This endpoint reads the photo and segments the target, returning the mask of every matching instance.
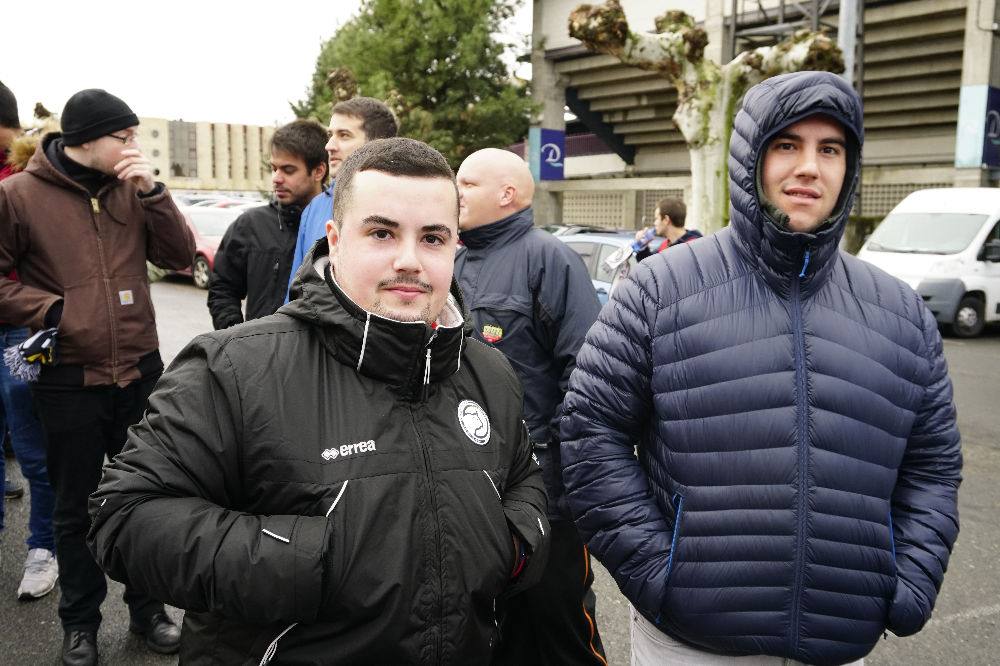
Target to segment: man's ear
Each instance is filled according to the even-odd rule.
[[[329,257],[331,262],[336,268],[335,261],[339,247],[340,233],[340,229],[334,220],[331,219],[326,222],[326,234],[329,250]]]
[[[326,177],[328,166],[324,164],[319,164],[312,170],[311,175],[311,179],[315,182],[321,183]]]
[[[517,193],[516,188],[510,185],[505,185],[500,193],[499,202],[500,206],[506,206],[511,204],[515,200]]]

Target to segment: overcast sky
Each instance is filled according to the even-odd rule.
[[[270,125],[294,119],[288,103],[305,97],[322,42],[357,11],[361,0],[286,0],[282,2],[194,0],[174,0],[140,4],[118,0],[90,2],[51,0],[40,5],[38,15],[26,9],[15,20],[8,11],[5,15],[0,62],[0,78],[17,96],[22,124],[31,122],[34,103],[40,101],[49,109],[59,113],[70,95],[83,88],[103,88],[125,100],[139,116],[198,121]],[[531,0],[525,0],[511,30],[512,35],[531,33]]]

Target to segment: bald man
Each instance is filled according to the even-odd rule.
[[[569,376],[575,366],[575,357],[601,307],[583,260],[565,244],[534,226],[531,204],[535,186],[527,164],[512,152],[487,148],[468,156],[456,174],[460,196],[459,235],[464,246],[456,255],[455,275],[465,296],[477,338],[499,349],[508,359],[524,386],[524,415],[537,458],[544,472],[552,539],[549,560],[541,583],[508,601],[501,611],[501,638],[494,664],[606,665],[594,613],[595,601],[588,553],[571,520],[566,507],[560,473],[558,422]]]

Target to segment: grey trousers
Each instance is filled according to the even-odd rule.
[[[697,666],[801,666],[802,662],[770,656],[743,656],[739,657],[718,655],[701,651],[679,642],[663,633],[630,606],[631,620],[631,666],[655,666],[672,665]],[[863,666],[863,659],[844,666]]]

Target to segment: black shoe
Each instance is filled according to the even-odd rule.
[[[129,631],[144,637],[147,647],[153,651],[162,654],[174,654],[178,652],[180,643],[180,629],[163,611],[153,614],[147,621],[139,621],[134,619],[130,622]]]
[[[4,495],[5,499],[16,499],[22,497],[24,493],[24,487],[21,481],[5,476],[4,483]]]
[[[98,662],[98,655],[95,631],[67,630],[64,635],[62,650],[62,663],[66,666],[95,666]]]

